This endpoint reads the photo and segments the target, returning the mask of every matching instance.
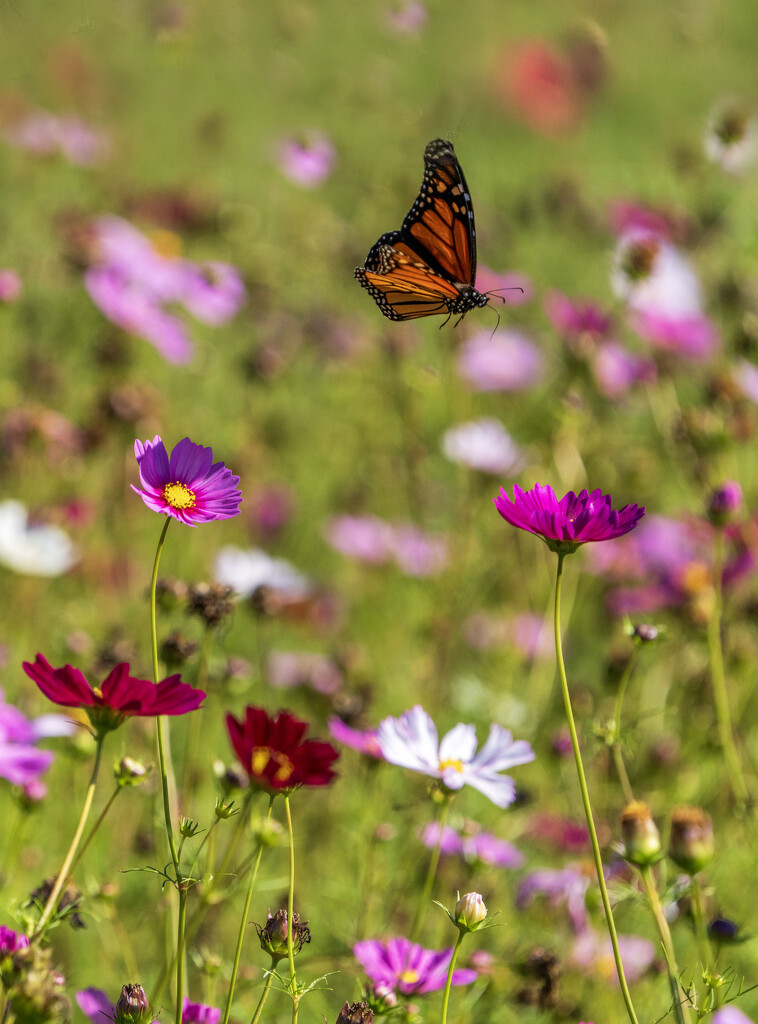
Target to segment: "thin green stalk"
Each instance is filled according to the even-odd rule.
[[[240,923],[230,982],[222,1024],[228,1024],[240,962],[244,937],[248,921],[248,916],[254,888],[263,849],[263,845],[259,842],[257,854],[251,868],[246,896]],[[270,819],[275,795],[270,795],[266,818],[266,822]]]
[[[623,703],[626,691],[637,657],[639,648],[635,645],[627,662],[619,682],[614,707],[614,713],[611,739],[611,754],[624,796],[625,802],[628,804],[634,801],[634,795],[624,761],[621,746],[621,719]]]
[[[293,922],[294,894],[295,868],[294,841],[289,794],[284,794],[286,820],[287,822],[289,845],[289,877],[287,919],[287,952],[290,971],[290,986],[293,1002],[293,1024],[295,1024],[297,1017],[297,1001],[295,989],[296,981],[296,972],[294,959]]]
[[[188,791],[191,787],[191,773],[197,761],[197,754],[202,732],[202,717],[198,715],[191,715],[189,724],[183,773],[183,790]],[[207,680],[209,652],[212,645],[212,628],[206,625],[203,635],[198,660],[198,668],[194,684],[197,689],[205,690],[205,684]]]
[[[85,853],[96,833],[99,829],[107,814],[123,786],[117,786],[116,787],[106,803],[84,842],[79,849],[71,865],[72,872],[78,864]]]
[[[640,872],[650,908],[656,923],[667,963],[668,978],[673,1001],[673,1012],[678,1024],[691,1024],[690,1005],[684,1005],[679,990],[679,969],[677,963],[670,929],[661,904],[652,874],[650,865],[640,866]]]
[[[597,880],[606,917],[606,923],[611,941],[614,959],[624,1002],[631,1024],[639,1024],[632,1002],[624,972],[615,925],[605,882],[601,855],[592,813],[591,803],[582,760],[566,674],[562,648],[560,620],[560,602],[563,565],[565,554],[558,552],[558,561],[555,592],[554,623],[555,642],[557,663],[566,716],[570,734],[585,815],[590,835]]]
[[[443,998],[441,1017],[441,1024],[446,1024],[449,1000],[453,974],[458,955],[465,933],[462,929],[459,929],[458,937],[453,952],[447,974]]]
[[[93,801],[102,752],[104,737],[98,735],[93,769],[78,824],[73,838],[59,873],[44,907],[42,914],[31,938],[32,943],[42,938],[57,907],[61,895],[69,879],[77,850],[83,834]]]
[[[716,966],[708,933],[704,910],[702,891],[698,876],[694,875],[691,879],[691,902],[693,920],[699,954],[703,969],[703,979],[708,989],[709,995],[708,1002],[705,1009],[713,1010],[719,1007],[723,997],[723,980],[720,976]]]
[[[632,803],[635,799],[620,747],[614,743],[611,748],[612,757],[623,793],[626,804]]]
[[[425,915],[431,898],[432,889],[436,876],[440,857],[443,835],[451,801],[451,796],[446,796],[441,805],[437,823],[439,832],[437,842],[433,850],[423,888],[417,907],[409,938],[411,942],[416,942],[421,932]]]
[[[257,1006],[250,1024],[258,1024],[263,1008],[270,992],[273,980],[276,961],[272,958],[271,968],[267,972],[263,990]]]
[[[714,701],[720,743],[728,772],[731,789],[739,807],[744,808],[749,804],[749,794],[742,770],[740,760],[735,744],[728,698],[721,636],[723,603],[722,580],[724,553],[724,541],[723,530],[714,528],[713,580],[714,598],[712,614],[709,618],[707,633]]]

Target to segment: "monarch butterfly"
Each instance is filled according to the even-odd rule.
[[[437,314],[458,315],[462,318],[470,310],[487,306],[490,297],[475,290],[476,252],[473,206],[466,182],[452,145],[448,140],[436,139],[427,145],[424,155],[425,168],[420,192],[398,231],[388,232],[381,236],[368,253],[364,267],[355,268],[355,276],[376,302],[383,315],[391,320],[399,321]]]

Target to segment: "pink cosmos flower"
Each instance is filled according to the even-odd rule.
[[[483,418],[476,421],[462,424],[447,431],[443,437],[442,448],[444,454],[451,461],[465,465],[480,472],[496,475],[510,475],[519,471],[523,466],[525,461],[524,454],[505,429],[500,421],[493,418]]]
[[[600,935],[587,928],[576,937],[571,954],[570,961],[573,966],[599,975],[611,984],[618,984],[618,980],[610,937],[606,934]],[[643,976],[652,965],[656,956],[656,947],[650,940],[634,935],[625,935],[620,934],[617,939],[627,981],[631,983]]]
[[[267,680],[273,688],[289,688],[304,685],[319,693],[326,694],[333,694],[341,688],[344,682],[343,675],[335,661],[322,655],[308,652],[298,652],[272,651],[267,658]]]
[[[440,848],[442,855],[458,855],[471,865],[477,863],[512,869],[521,868],[524,863],[524,855],[510,843],[483,830],[474,822],[466,822],[460,832],[449,826],[443,826]],[[422,832],[422,841],[427,848],[434,849],[440,840],[440,826],[438,822],[430,822]]]
[[[590,875],[579,864],[561,869],[539,869],[528,873],[522,880],[519,886],[516,898],[516,908],[523,910],[531,903],[536,896],[544,896],[552,907],[565,903],[573,928],[579,934],[588,928],[589,920],[585,903],[585,897],[591,881]]]
[[[362,965],[373,985],[377,995],[383,996],[396,991],[404,995],[421,995],[444,988],[452,954],[453,948],[437,951],[427,950],[403,937],[395,937],[385,941],[365,940],[353,946],[353,953]],[[452,985],[468,985],[477,979],[477,972],[469,969],[458,969],[453,972]]]
[[[85,167],[100,164],[108,157],[111,148],[109,136],[104,131],[94,128],[81,119],[74,117],[59,117],[43,110],[34,110],[11,121],[3,133],[5,140],[11,145],[37,155],[44,156],[58,152],[72,165]]]
[[[536,755],[527,741],[514,741],[511,733],[499,725],[492,724],[485,746],[477,754],[477,736],[473,725],[458,724],[440,740],[434,722],[421,706],[417,705],[399,718],[387,717],[378,726],[377,739],[384,758],[389,762],[440,780],[446,789],[454,793],[467,784],[478,790],[499,807],[505,808],[515,800],[515,785],[510,777],[501,774],[504,770],[533,761]]]
[[[753,1024],[753,1020],[747,1016],[744,1012],[734,1005],[728,1005],[722,1007],[713,1014],[712,1020],[712,1024]]]
[[[40,783],[39,776],[48,769],[55,755],[51,752],[37,749],[35,745],[39,740],[45,738],[71,735],[75,730],[75,725],[60,715],[50,714],[29,720],[15,706],[4,703],[2,691],[0,689],[0,777],[7,779],[13,785],[25,787],[32,796],[34,786]]]
[[[493,333],[487,330],[474,334],[463,345],[458,360],[458,373],[478,391],[515,391],[528,389],[541,379],[543,370],[543,359],[537,348],[522,334],[516,331],[501,329]]]
[[[448,560],[447,544],[444,537],[428,534],[413,525],[395,526],[392,544],[392,552],[399,567],[406,575],[417,577],[427,577],[435,575],[444,569]]]
[[[540,536],[553,551],[566,553],[573,551],[582,543],[615,539],[633,530],[646,512],[634,503],[616,510],[612,507],[612,499],[597,489],[592,492],[583,489],[578,495],[570,491],[559,501],[551,487],[537,484],[532,490],[524,491],[515,484],[513,500],[501,487],[500,496],[493,499],[500,515],[510,524]]]
[[[600,391],[609,398],[617,398],[627,393],[634,385],[655,380],[657,375],[656,364],[652,359],[629,351],[617,342],[611,340],[602,344],[596,353],[591,366]]]
[[[48,699],[59,705],[84,709],[96,731],[101,734],[116,728],[128,717],[154,717],[166,715],[181,715],[199,708],[207,694],[182,682],[179,674],[169,676],[157,684],[130,676],[128,663],[121,663],[114,668],[100,685],[92,687],[80,670],[68,665],[55,670],[41,654],[37,654],[34,663],[24,662],[23,669]]]
[[[183,1001],[182,1020],[182,1024],[217,1024],[221,1017],[221,1009],[212,1007],[208,1005],[199,1003],[194,1003],[185,997]]]
[[[22,285],[21,278],[15,270],[11,269],[0,269],[0,303],[9,303],[14,301],[20,296],[22,289]]]
[[[733,371],[734,380],[745,396],[758,405],[758,368],[751,363],[745,360],[739,360],[735,365]]]
[[[544,304],[548,318],[556,331],[570,342],[575,343],[584,337],[588,337],[596,343],[608,337],[612,324],[611,318],[603,313],[597,305],[588,300],[573,300],[561,293],[554,291],[548,294]]]
[[[277,161],[280,171],[291,182],[304,188],[312,188],[322,183],[332,173],[336,155],[332,144],[321,132],[309,131],[301,138],[291,137],[283,140],[278,146]]]
[[[540,812],[532,817],[526,834],[531,838],[547,843],[559,850],[574,853],[580,853],[589,847],[589,833],[585,824],[578,823],[568,818],[544,812]]]
[[[344,515],[331,520],[326,529],[326,538],[331,547],[346,556],[374,565],[383,564],[391,558],[393,547],[394,531],[390,524],[375,516],[354,516]]]
[[[4,956],[22,949],[28,948],[29,944],[29,939],[24,935],[4,926],[0,926],[0,956]]]
[[[400,35],[411,36],[419,34],[426,24],[428,17],[428,12],[425,6],[418,0],[396,0],[384,9],[384,18],[387,26]]]
[[[697,362],[708,361],[718,349],[720,342],[719,336],[713,324],[701,314],[674,316],[649,310],[639,310],[630,315],[630,325],[641,338],[663,349],[679,353]]]
[[[523,40],[508,56],[505,68],[496,74],[495,87],[505,103],[533,130],[548,136],[559,135],[575,125],[579,117],[581,106],[581,97],[570,62],[541,39]]]
[[[92,987],[75,993],[76,1001],[83,1014],[88,1017],[92,1024],[103,1024],[107,1021],[114,1021],[116,1017],[116,1003],[112,1002],[102,990]],[[151,1024],[161,1024],[156,1019]],[[135,1013],[135,1019],[139,1016]]]
[[[240,511],[241,493],[236,486],[240,481],[221,462],[213,463],[212,450],[184,438],[173,449],[170,459],[160,436],[156,435],[152,441],[135,441],[135,455],[139,468],[142,490],[132,485],[133,489],[153,511],[170,516],[190,526],[236,516]]]
[[[379,759],[383,759],[382,751],[377,738],[377,729],[360,730],[350,727],[341,719],[336,716],[330,716],[327,723],[331,736],[340,743],[365,755]]]

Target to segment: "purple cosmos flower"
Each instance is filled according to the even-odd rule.
[[[737,512],[741,510],[743,503],[743,491],[738,481],[728,480],[713,491],[709,497],[707,509],[709,520],[716,525],[723,525],[732,520]]]
[[[520,306],[530,301],[534,295],[534,287],[530,279],[525,274],[518,272],[499,273],[480,263],[477,271],[475,288],[482,293],[497,292],[496,299],[502,299],[503,304],[507,306]]]
[[[477,332],[464,343],[458,359],[458,373],[478,391],[507,391],[528,389],[542,378],[543,360],[539,351],[524,335],[512,330],[498,330],[493,334],[489,331]]]
[[[468,863],[477,863],[512,869],[520,868],[524,862],[524,855],[510,843],[482,830],[475,822],[466,822],[462,830],[458,831],[449,826],[443,826],[440,848],[442,855],[459,855]],[[438,822],[431,822],[425,828],[422,834],[422,841],[429,849],[434,849],[440,839],[440,827]]]
[[[192,1003],[186,996],[183,1001],[182,1020],[182,1024],[217,1024],[221,1016],[221,1009],[212,1007],[205,1004],[197,1003]]]
[[[31,797],[35,797],[35,787],[40,784],[39,776],[48,769],[54,757],[52,752],[38,750],[34,745],[42,738],[72,735],[76,726],[61,715],[50,714],[29,720],[15,707],[4,702],[0,689],[0,777],[7,779],[13,785],[24,787]]]
[[[385,941],[369,940],[358,942],[353,948],[353,953],[360,962],[373,985],[377,995],[385,995],[397,991],[404,995],[421,995],[444,988],[453,951],[452,947],[441,951],[426,950],[403,937],[396,937]],[[453,972],[452,985],[468,985],[477,979],[477,972],[469,969],[458,969]]]
[[[444,454],[451,461],[465,465],[480,472],[496,475],[512,475],[522,469],[525,461],[524,454],[505,429],[500,421],[493,418],[483,418],[448,430],[443,437],[442,448]]]
[[[384,759],[378,742],[376,729],[358,730],[349,726],[337,716],[330,716],[327,723],[330,734],[337,741],[365,755],[379,759]]]
[[[501,487],[500,496],[493,499],[500,515],[510,524],[540,536],[554,552],[570,553],[583,543],[615,539],[633,530],[645,513],[645,508],[631,503],[616,511],[612,506],[612,499],[597,489],[592,492],[583,489],[578,495],[570,491],[559,501],[551,487],[537,484],[531,491],[524,491],[515,484],[513,500]]]
[[[561,869],[541,869],[528,873],[521,881],[516,898],[516,907],[522,910],[530,904],[536,896],[544,896],[552,907],[565,903],[574,930],[579,934],[588,928],[588,917],[585,902],[585,896],[591,880],[590,876],[579,864]]]
[[[111,1022],[115,1019],[117,1004],[112,1002],[103,991],[96,988],[90,987],[75,994],[76,1001],[83,1014],[94,1024],[106,1024],[106,1021]],[[156,1019],[151,1024],[161,1024]]]
[[[587,928],[576,937],[571,954],[572,966],[597,973],[611,984],[618,984],[618,977],[615,965],[610,937],[606,935],[600,935]],[[627,981],[633,982],[639,979],[653,964],[656,954],[656,947],[652,942],[639,936],[619,934],[617,939]]]
[[[310,131],[301,138],[287,138],[278,145],[277,162],[281,173],[291,182],[304,188],[312,188],[322,183],[332,172],[335,161],[335,150],[330,141],[320,132]]]
[[[160,436],[156,435],[152,441],[135,441],[135,455],[139,468],[142,490],[132,485],[132,489],[140,496],[148,507],[157,512],[168,515],[190,526],[236,516],[240,511],[241,493],[236,486],[240,481],[221,462],[213,463],[212,449],[196,444],[185,438],[174,447],[170,459]]]
[[[0,926],[0,956],[4,956],[8,954],[13,953],[20,949],[28,948],[29,944],[29,939],[24,935],[4,926]]]
[[[0,269],[0,303],[9,303],[14,301],[20,296],[22,289],[22,285],[21,278],[15,270],[9,269]]]
[[[656,364],[652,359],[629,351],[616,341],[608,341],[601,345],[593,358],[592,369],[600,391],[609,398],[617,398],[625,394],[636,384],[655,380],[657,375]]]
[[[477,739],[474,725],[457,724],[440,742],[435,724],[421,706],[417,705],[399,718],[387,717],[378,726],[377,739],[384,758],[389,762],[440,780],[447,789],[454,792],[467,784],[477,789],[500,808],[507,807],[515,798],[515,786],[511,777],[499,774],[509,768],[531,762],[536,757],[527,741],[514,741],[511,732],[496,724],[491,724],[488,740],[477,755]]]

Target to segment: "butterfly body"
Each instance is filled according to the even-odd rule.
[[[438,314],[463,316],[471,310],[488,305],[489,297],[475,289],[476,251],[473,207],[464,176],[450,142],[438,138],[427,146],[424,154],[425,170],[420,192],[399,230],[383,234],[367,254],[364,267],[355,269],[355,277],[374,299],[383,315],[392,320],[398,321]]]

